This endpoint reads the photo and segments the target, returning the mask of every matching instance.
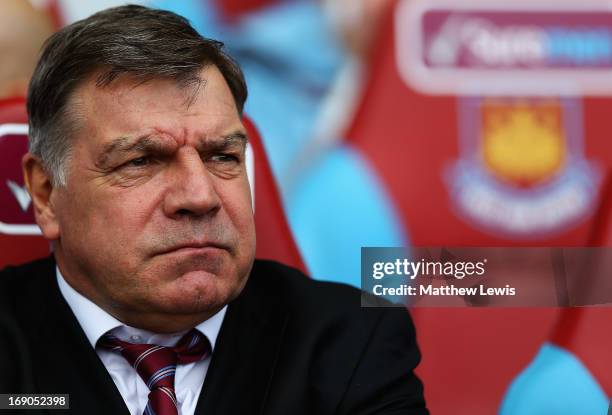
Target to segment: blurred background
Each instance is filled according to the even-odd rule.
[[[360,247],[521,246],[572,247],[612,245],[612,201],[610,125],[612,118],[612,6],[608,1],[486,0],[152,0],[135,2],[170,10],[187,17],[202,35],[221,40],[244,69],[250,93],[245,110],[262,137],[256,159],[277,188],[264,193],[255,184],[256,216],[282,223],[283,239],[258,235],[258,243],[272,247],[259,253],[304,268],[312,277],[360,286]],[[608,308],[457,308],[413,308],[423,359],[418,371],[425,385],[426,398],[432,414],[606,414],[612,392],[612,334],[608,334],[612,313]],[[0,266],[21,262],[50,252],[34,226],[30,203],[21,178],[19,158],[27,148],[23,97],[42,42],[56,29],[102,9],[126,2],[111,0],[1,0],[0,13]],[[272,205],[259,205],[259,198],[274,198]],[[286,245],[295,243],[298,252],[286,253]]]

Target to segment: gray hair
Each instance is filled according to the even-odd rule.
[[[66,173],[71,147],[70,140],[77,128],[78,104],[73,98],[74,91],[90,76],[96,75],[96,87],[106,87],[120,75],[128,74],[143,82],[158,78],[174,79],[181,88],[193,87],[196,92],[202,80],[197,75],[206,66],[215,65],[224,77],[231,91],[240,115],[247,97],[247,87],[242,71],[236,62],[224,52],[222,42],[200,36],[186,19],[171,12],[134,5],[126,5],[105,10],[67,26],[50,37],[45,44],[29,85],[27,105],[29,120],[29,151],[40,158],[54,185],[61,186],[66,185]]]

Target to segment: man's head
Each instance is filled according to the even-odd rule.
[[[55,255],[62,272],[72,286],[125,323],[156,331],[177,331],[190,327],[211,315],[238,295],[245,283],[254,259],[255,239],[250,193],[245,166],[246,134],[240,118],[247,91],[239,66],[222,52],[220,43],[202,38],[185,20],[171,13],[132,5],[106,10],[63,29],[48,40],[31,81],[28,99],[30,123],[30,153],[24,157],[24,176],[34,202],[37,221],[46,237],[55,242]]]

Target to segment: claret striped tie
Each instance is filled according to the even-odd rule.
[[[177,364],[188,364],[208,357],[211,352],[210,342],[203,334],[193,328],[181,338],[175,347],[167,347],[150,344],[134,344],[123,341],[112,335],[106,333],[98,342],[98,346],[118,352],[132,365],[149,389],[148,402],[143,415],[178,415],[178,408],[174,386],[175,373]]]

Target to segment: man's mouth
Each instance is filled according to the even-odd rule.
[[[210,254],[216,254],[220,251],[230,251],[229,245],[216,242],[210,242],[188,242],[174,245],[159,252],[155,255],[178,254],[199,254],[203,255]]]

